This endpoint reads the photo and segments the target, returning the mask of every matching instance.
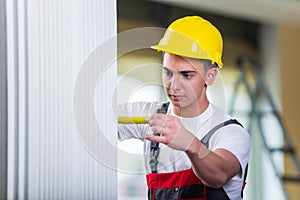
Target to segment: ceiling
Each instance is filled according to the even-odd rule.
[[[208,11],[212,13],[225,15],[226,16],[233,17],[250,21],[262,23],[282,24],[286,24],[300,27],[300,0],[226,0],[222,1],[218,0],[150,0],[152,1],[159,2],[165,4],[173,5],[191,9],[196,9],[204,11]]]
[[[192,6],[191,1],[185,0],[188,4],[180,4],[181,1],[177,4],[175,0],[171,1],[166,0],[162,1],[136,0],[118,0],[118,32],[123,32],[123,31],[139,27],[167,27],[171,22],[180,17],[188,15],[199,15],[206,19],[210,21],[219,28],[223,35],[227,37],[232,37],[244,39],[254,44],[256,42],[259,25],[256,21],[246,19],[239,17],[235,17],[231,15],[225,15],[216,11],[214,12],[199,6]],[[164,3],[169,2],[168,5]]]

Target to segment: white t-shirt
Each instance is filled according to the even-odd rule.
[[[212,151],[220,148],[228,150],[236,156],[240,163],[243,174],[235,176],[224,185],[223,187],[230,199],[241,199],[241,189],[246,166],[249,160],[250,148],[250,137],[247,131],[239,125],[231,124],[217,130],[210,139],[208,148]],[[200,140],[213,128],[218,124],[232,118],[222,110],[210,103],[207,109],[203,113],[196,117],[190,118],[183,118],[179,117],[184,126]],[[160,143],[159,145],[160,149],[157,169],[158,173],[162,173],[179,171],[191,168],[191,163],[185,152],[172,149],[165,145]],[[129,124],[131,125],[118,124],[118,136],[120,141],[131,138],[135,138],[144,141],[145,163],[147,173],[151,173],[149,162],[150,141],[144,139],[144,133],[153,134],[151,128],[146,124]],[[164,104],[160,102],[137,102],[135,103],[126,104],[118,106],[118,116],[139,116],[152,115]],[[172,104],[170,103],[167,114],[176,116],[173,112]]]

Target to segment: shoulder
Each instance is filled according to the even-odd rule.
[[[213,106],[214,112],[214,116],[217,116],[218,119],[215,120],[219,122],[216,124],[223,123],[227,124],[223,126],[216,130],[215,134],[213,135],[211,139],[214,140],[219,141],[225,140],[227,145],[237,143],[241,144],[245,142],[245,143],[249,143],[250,141],[250,136],[247,130],[244,128],[242,123],[237,119],[224,112],[223,110],[215,106]]]
[[[246,129],[241,126],[237,124],[230,124],[224,127],[223,127],[216,131],[216,133],[212,136],[210,141],[209,142],[209,149],[213,151],[217,149],[225,149],[229,151],[235,155],[237,157],[241,164],[242,168],[246,165],[244,164],[248,162],[250,151],[250,141],[251,143],[250,135]]]
[[[209,142],[209,147],[212,151],[218,148],[223,148],[231,151],[236,150],[241,151],[245,151],[243,150],[249,151],[250,147],[250,135],[246,129],[244,127],[237,123],[232,123],[227,125],[216,130],[216,131],[212,136]],[[216,121],[220,122],[218,123],[223,123],[231,119],[236,119],[227,114],[221,109],[213,105],[215,116],[218,116]],[[236,120],[240,123],[238,119]]]

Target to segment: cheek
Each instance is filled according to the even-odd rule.
[[[164,87],[167,87],[169,85],[170,81],[166,76],[162,76],[162,83]]]
[[[205,87],[205,83],[204,80],[197,80],[199,81],[194,81],[189,83],[188,87],[191,92],[195,94],[194,95],[198,96],[199,93],[202,93],[203,88]]]

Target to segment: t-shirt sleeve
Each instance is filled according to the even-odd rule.
[[[238,125],[229,125],[220,129],[214,134],[209,142],[209,148],[213,151],[220,148],[225,149],[229,151],[234,154],[239,161],[242,169],[243,174],[244,176],[246,166],[249,160],[250,152],[250,136],[248,132],[243,128]]]
[[[130,103],[119,105],[117,108],[117,115],[120,116],[149,116],[153,114],[161,107],[162,103],[158,102],[133,102],[135,103]],[[148,132],[149,126],[146,124],[118,124],[118,139],[121,141],[127,139],[133,138],[143,140],[144,138],[144,134]]]

